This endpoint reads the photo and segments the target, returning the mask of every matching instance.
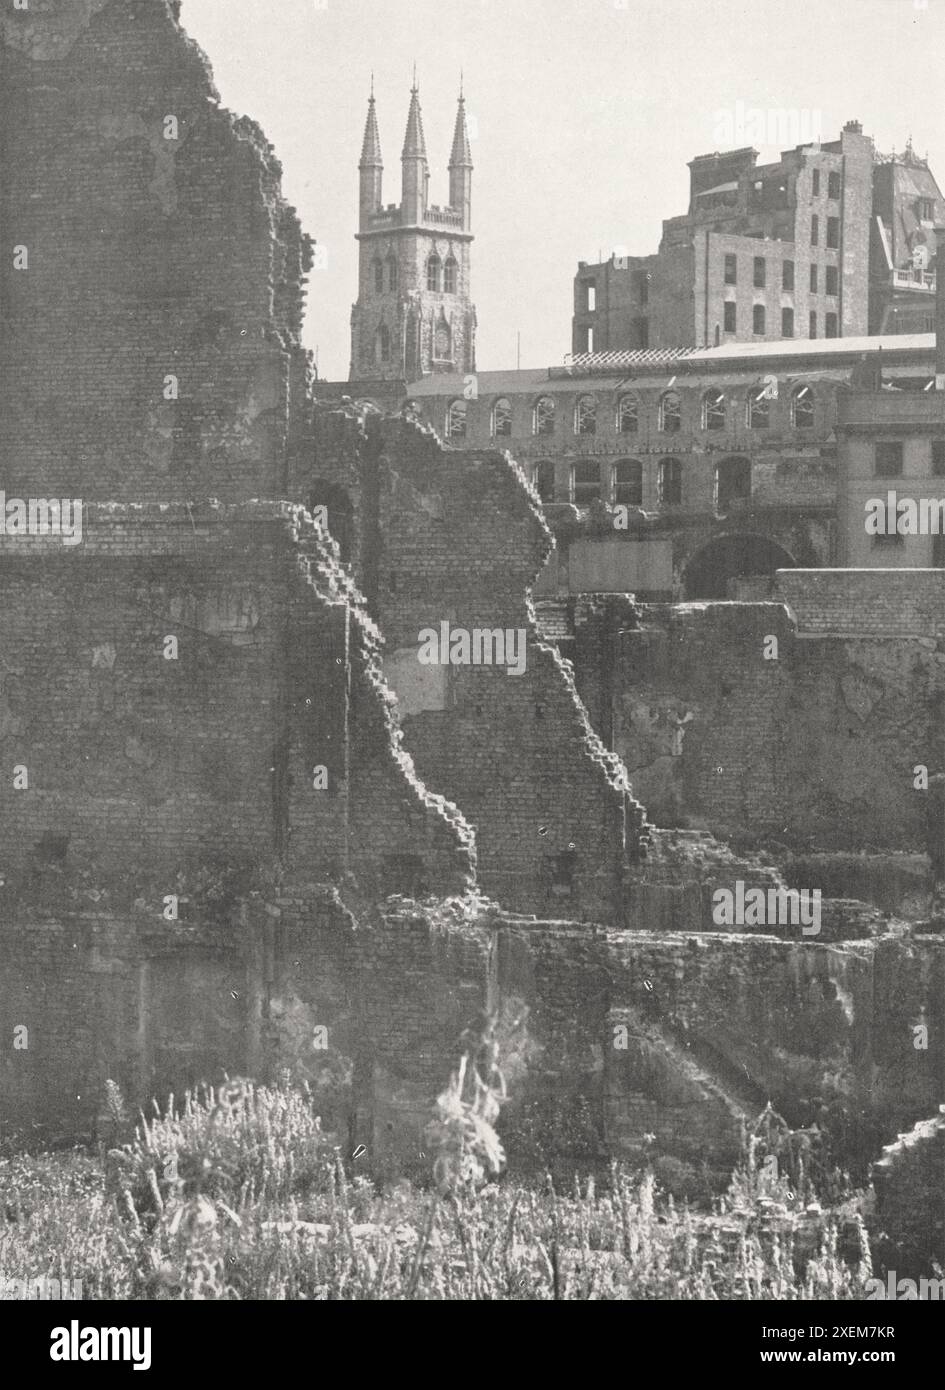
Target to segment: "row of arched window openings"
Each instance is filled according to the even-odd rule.
[[[578,506],[586,506],[596,500],[642,508],[644,481],[643,462],[635,459],[620,459],[610,465],[609,488],[605,482],[606,471],[597,460],[580,460],[571,465],[568,476],[567,496],[556,495],[555,460],[542,458],[530,466],[531,482],[543,503],[570,502]],[[730,457],[715,464],[713,480],[713,504],[716,511],[724,512],[735,502],[747,500],[751,497],[751,463],[747,457]],[[658,461],[656,473],[656,501],[660,508],[683,506],[683,462],[678,458],[666,458]]]
[[[745,422],[749,429],[767,429],[771,420],[771,403],[778,398],[770,385],[760,385],[749,389],[745,402]],[[705,431],[725,430],[728,424],[730,398],[721,390],[712,387],[703,393],[701,400],[701,429]],[[815,400],[812,388],[807,384],[795,386],[790,395],[790,419],[792,428],[813,428]],[[580,395],[574,403],[572,427],[575,435],[586,436],[597,434],[600,406],[595,396]],[[680,432],[682,419],[680,394],[674,391],[666,391],[658,399],[657,426],[660,432],[674,434]],[[639,400],[630,394],[618,398],[615,414],[615,429],[619,434],[634,434],[640,431],[641,411]],[[556,430],[558,410],[554,397],[540,396],[532,407],[532,433],[537,436],[552,435]],[[496,438],[512,436],[512,404],[508,398],[499,398],[492,406],[491,435]],[[462,398],[450,403],[447,414],[446,430],[448,437],[463,437],[466,433],[468,402]]]
[[[427,258],[425,269],[426,285],[428,290],[453,294],[457,293],[458,277],[458,264],[452,254],[443,262],[435,252]],[[374,288],[376,293],[388,291],[395,292],[398,288],[399,278],[397,261],[393,256],[389,256],[386,261],[376,258],[373,263]]]

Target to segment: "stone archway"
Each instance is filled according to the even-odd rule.
[[[724,600],[729,598],[729,580],[750,576],[773,575],[778,568],[796,568],[796,560],[784,547],[770,537],[752,533],[729,533],[711,539],[694,552],[686,564],[683,576],[683,596],[686,601],[705,600]]]

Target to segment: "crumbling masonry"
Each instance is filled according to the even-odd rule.
[[[645,768],[653,752],[608,714],[621,670],[580,669],[590,719],[553,634],[538,627],[529,592],[553,545],[538,502],[515,463],[499,453],[454,454],[415,422],[317,405],[299,337],[311,244],[279,192],[279,165],[257,126],[220,108],[206,61],[183,32],[172,0],[40,0],[0,19],[0,477],[7,496],[82,499],[83,541],[67,548],[57,536],[0,536],[4,601],[0,614],[0,1086],[6,1135],[89,1133],[108,1075],[137,1100],[240,1068],[265,1075],[287,1064],[344,1083],[344,1120],[379,1162],[417,1154],[413,1135],[479,1012],[528,1005],[528,1069],[506,1114],[511,1157],[538,1148],[590,1163],[645,1142],[722,1174],[734,1155],[740,1123],[770,1100],[797,1125],[819,1118],[846,1159],[929,1115],[943,1096],[943,943],[859,903],[825,902],[821,937],[715,931],[709,906],[717,883],[780,883],[777,871],[714,840],[706,828],[655,831],[632,792],[619,748]],[[417,633],[441,624],[525,632],[527,664],[519,677],[498,666],[421,666]],[[619,662],[656,650],[662,617],[643,623],[629,605]],[[915,1021],[929,1024],[929,1050],[912,1049]],[[665,663],[650,674],[665,703]]]

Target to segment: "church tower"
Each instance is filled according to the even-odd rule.
[[[449,205],[442,207],[429,203],[429,172],[418,89],[415,81],[411,93],[403,148],[401,203],[382,205],[383,164],[372,83],[360,162],[359,255],[359,295],[351,316],[352,344],[350,380],[402,380],[408,383],[430,373],[455,372],[461,376],[475,371],[475,310],[470,298],[471,198],[472,164],[463,97],[460,93],[449,164]]]

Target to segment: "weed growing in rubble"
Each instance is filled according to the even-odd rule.
[[[466,1063],[433,1122],[442,1126],[440,1188],[423,1190],[405,1182],[380,1190],[365,1178],[350,1179],[334,1141],[322,1131],[306,1090],[283,1080],[271,1088],[240,1081],[188,1094],[180,1104],[140,1121],[135,1136],[97,1159],[83,1152],[0,1160],[0,1279],[81,1279],[84,1299],[856,1299],[871,1273],[861,1224],[847,1221],[795,1212],[753,1191],[744,1170],[713,1214],[695,1213],[662,1194],[652,1172],[632,1177],[617,1166],[599,1189],[593,1178],[564,1192],[548,1179],[536,1189],[494,1180],[501,1153]],[[124,1110],[111,1095],[117,1121]]]

